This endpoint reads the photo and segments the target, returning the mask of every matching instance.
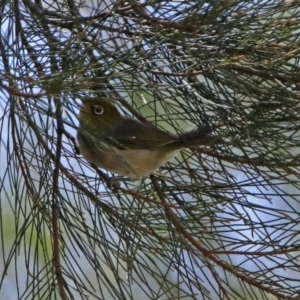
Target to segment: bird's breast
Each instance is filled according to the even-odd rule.
[[[79,134],[78,140],[80,151],[84,158],[91,163],[99,167],[120,175],[128,176],[130,179],[135,180],[142,176],[150,174],[154,172],[162,165],[174,156],[175,152],[173,151],[167,151],[164,149],[149,150],[145,149],[131,149],[122,150],[111,147],[105,149],[98,147],[87,147]]]
[[[116,150],[122,159],[118,164],[123,166],[125,171],[123,174],[133,179],[137,179],[138,177],[147,175],[152,173],[156,171],[159,167],[165,163],[174,156],[174,152],[164,152],[159,150],[134,149],[136,150]],[[118,173],[117,171],[114,172]]]

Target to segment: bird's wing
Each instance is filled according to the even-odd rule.
[[[172,143],[176,140],[172,135],[157,128],[138,121],[130,118],[124,118],[114,129],[110,134],[108,134],[107,142],[112,143],[119,149],[141,149],[154,150],[162,146]]]

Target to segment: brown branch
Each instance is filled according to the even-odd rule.
[[[173,21],[169,21],[162,19],[156,18],[149,15],[146,11],[143,4],[138,3],[134,1],[130,0],[129,3],[130,1],[131,6],[135,13],[141,17],[142,19],[148,21],[147,23],[151,25],[158,25],[166,29],[174,29],[179,30],[182,32],[197,33],[204,32],[204,28],[202,23],[200,21],[197,25],[193,22],[189,22],[188,18],[182,21],[178,22]],[[146,23],[145,21],[143,22]]]
[[[48,95],[45,92],[36,94],[37,93],[26,93],[20,92],[20,90],[12,86],[10,86],[4,85],[1,81],[0,83],[0,87],[1,87],[4,89],[12,96],[20,97],[28,99],[38,99],[42,97]]]
[[[299,75],[291,76],[286,75],[288,74],[282,75],[272,72],[269,70],[260,70],[238,64],[229,64],[230,68],[239,72],[240,73],[244,73],[248,75],[254,75],[258,76],[262,78],[266,78],[272,80],[277,79],[283,82],[296,83],[294,84],[300,83]]]
[[[272,251],[251,251],[225,251],[215,250],[211,251],[215,254],[222,255],[228,254],[227,255],[237,255],[256,256],[263,256],[261,257],[272,255],[280,255],[295,252],[299,252],[300,248],[300,246],[294,246],[289,249],[288,246],[284,245],[284,247],[287,249],[280,249]]]
[[[62,145],[63,125],[62,118],[61,105],[60,100],[57,100],[56,103],[57,138],[55,159],[54,163],[55,165],[53,173],[53,181],[52,204],[52,221],[53,253],[53,263],[57,280],[61,298],[65,300],[67,299],[67,297],[65,289],[67,289],[67,284],[63,276],[62,272],[62,268],[60,260],[60,245],[59,240],[60,242],[59,227],[59,210],[58,206],[59,184],[59,168],[61,157]]]
[[[244,274],[242,270],[236,267],[229,264],[225,261],[218,259],[213,251],[207,249],[199,243],[198,239],[194,238],[188,231],[186,227],[182,224],[178,218],[174,213],[171,208],[166,207],[165,210],[166,216],[171,222],[177,231],[179,233],[194,247],[202,254],[204,258],[209,260],[213,262],[222,269],[232,274],[244,282],[248,283],[248,284],[268,293],[269,293],[282,299],[295,300],[294,297],[287,296],[279,292],[276,292],[273,287],[266,286],[264,283],[260,283],[257,281]],[[166,202],[164,196],[155,180],[152,180],[154,186],[161,201]]]

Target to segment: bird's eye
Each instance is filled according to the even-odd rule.
[[[95,115],[102,115],[104,112],[104,110],[102,106],[98,105],[94,106],[93,107],[93,111]]]

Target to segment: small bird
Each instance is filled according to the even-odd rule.
[[[137,180],[141,177],[155,172],[158,168],[172,158],[180,149],[192,147],[197,147],[201,145],[209,145],[217,143],[223,143],[221,138],[216,136],[211,136],[211,128],[203,127],[192,131],[177,135],[173,135],[158,128],[121,114],[110,100],[98,98],[83,98],[79,118],[79,127],[77,133],[77,139],[80,152],[87,161],[96,166],[120,175],[129,177],[129,180],[133,181]]]

